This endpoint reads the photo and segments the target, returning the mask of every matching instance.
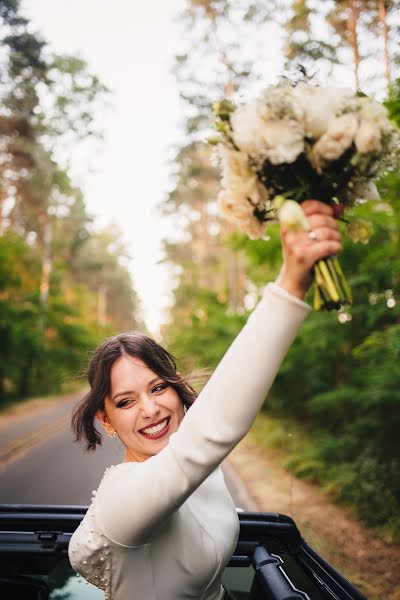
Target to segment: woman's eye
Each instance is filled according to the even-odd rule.
[[[168,384],[164,383],[162,384],[158,384],[158,385],[154,387],[152,391],[158,393],[156,392],[160,392],[166,389],[167,385]]]
[[[134,402],[134,401],[135,400],[127,398],[129,399],[124,399],[118,402],[117,405],[118,408],[123,408],[129,405]]]

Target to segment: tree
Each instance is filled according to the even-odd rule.
[[[204,310],[203,304],[211,293],[216,299],[215,309],[221,310],[221,320],[224,314],[243,314],[247,282],[244,259],[240,252],[233,252],[224,240],[232,234],[232,226],[219,218],[216,200],[219,187],[219,170],[213,162],[213,151],[205,140],[210,131],[212,116],[212,101],[225,96],[235,96],[243,83],[257,82],[257,74],[252,67],[252,61],[248,52],[243,52],[243,47],[254,29],[255,19],[259,29],[268,20],[272,7],[260,2],[242,2],[232,3],[226,0],[189,2],[179,18],[188,38],[188,48],[177,57],[174,71],[180,86],[184,110],[183,129],[188,142],[177,150],[174,163],[174,183],[162,210],[176,219],[178,234],[175,240],[167,240],[164,247],[167,261],[173,263],[178,281],[174,294],[176,301],[171,312],[171,322],[182,322],[184,312],[184,324],[190,327],[190,317],[177,299],[181,292],[197,299],[198,304],[192,305],[192,312]],[[167,326],[164,334],[173,342]]]
[[[354,306],[340,313],[313,313],[307,320],[285,361],[268,400],[268,413],[285,422],[294,422],[305,442],[290,465],[297,473],[327,485],[336,496],[352,506],[367,524],[383,526],[394,537],[399,535],[400,492],[397,432],[398,428],[398,373],[393,367],[399,360],[400,292],[398,245],[400,234],[399,209],[400,188],[398,175],[390,175],[378,182],[382,201],[356,207],[354,215],[374,222],[375,233],[368,246],[346,240],[342,261],[354,294]],[[176,353],[189,357],[189,366],[214,366],[246,317],[237,310],[230,313],[222,287],[214,287],[213,276],[218,265],[226,272],[227,256],[223,254],[223,244],[229,245],[229,253],[241,252],[245,263],[244,308],[251,308],[263,284],[276,276],[281,257],[277,227],[269,227],[270,241],[251,241],[236,232],[222,240],[221,225],[214,210],[207,210],[209,222],[220,230],[203,245],[211,249],[203,263],[196,265],[196,236],[201,235],[195,225],[203,222],[196,203],[216,204],[207,200],[218,187],[218,175],[207,169],[200,139],[207,128],[208,99],[222,97],[227,78],[206,81],[203,71],[213,72],[214,60],[227,72],[222,53],[216,51],[214,31],[227,31],[242,5],[228,2],[193,2],[185,18],[189,19],[192,49],[182,54],[177,70],[188,107],[185,116],[186,131],[191,141],[177,152],[174,186],[166,204],[177,217],[179,234],[167,248],[167,257],[174,262],[179,275],[171,321],[164,333]],[[273,3],[280,7],[279,24],[284,32],[290,67],[300,63],[313,72],[328,73],[339,64],[351,66],[356,88],[373,88],[365,75],[370,70],[376,72],[375,57],[371,55],[372,35],[381,34],[382,48],[388,50],[390,67],[396,68],[395,20],[389,4],[385,2],[387,29],[385,34],[378,2],[344,1],[308,1]],[[395,81],[390,99],[386,104],[394,120],[400,123],[399,81]],[[249,94],[254,82],[231,77],[235,89],[228,87],[235,101],[241,85]],[[231,74],[241,71],[234,51],[225,51]],[[388,82],[386,65],[386,77],[376,77],[375,90],[382,95]]]
[[[286,68],[293,72],[299,69],[300,64],[308,73],[320,75],[321,71],[331,72],[334,65],[341,62],[337,52],[338,46],[335,40],[322,40],[320,32],[326,10],[326,4],[319,3],[317,8],[310,6],[309,0],[293,0],[283,25],[285,32],[285,40],[284,51],[286,58]]]
[[[0,26],[2,33],[0,61],[2,72],[0,83],[0,266],[0,401],[57,389],[64,379],[76,374],[82,363],[84,355],[105,335],[136,326],[138,302],[128,270],[129,258],[119,241],[120,233],[109,227],[100,232],[95,230],[92,217],[88,215],[81,190],[74,185],[69,175],[67,158],[71,145],[99,134],[95,125],[96,106],[103,101],[107,90],[97,77],[91,74],[85,62],[77,57],[52,55],[40,35],[32,32],[28,20],[21,15],[19,0],[7,0],[0,3]]]

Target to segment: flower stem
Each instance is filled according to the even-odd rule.
[[[315,284],[314,287],[314,303],[313,301],[314,310],[319,311],[321,310],[322,306],[322,302],[320,290],[317,284]]]
[[[337,290],[338,290],[340,298],[344,298],[346,294],[344,289],[339,278],[333,263],[333,257],[329,257],[325,259],[326,263]]]
[[[338,261],[336,257],[332,256],[317,262],[314,266],[314,308],[316,311],[338,309],[346,305],[350,305],[352,301],[351,291]]]
[[[338,257],[332,257],[332,261],[335,269],[338,274],[343,285],[346,296],[349,304],[351,304],[353,300],[352,293],[350,288],[344,275],[340,264],[337,258]]]
[[[322,260],[317,264],[321,270],[325,283],[328,293],[330,297],[333,302],[339,302],[339,298],[340,298],[338,290],[337,290],[330,274],[329,269],[325,261],[326,260]]]

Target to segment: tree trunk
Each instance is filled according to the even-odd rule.
[[[357,0],[349,0],[349,14],[347,24],[348,30],[348,36],[349,42],[353,52],[354,72],[355,78],[355,82],[356,92],[360,91],[359,73],[359,69],[360,59],[358,45],[357,28],[357,24],[359,16],[359,8]]]
[[[107,321],[107,297],[106,292],[107,294],[106,286],[101,283],[98,289],[98,294],[97,319],[98,325],[104,327]]]
[[[379,17],[382,27],[384,42],[385,69],[387,85],[387,93],[389,100],[391,96],[391,81],[390,58],[388,44],[388,35],[387,12],[385,2],[385,0],[379,0],[378,9],[379,7]]]
[[[4,233],[5,229],[4,224],[4,208],[5,194],[5,190],[0,180],[0,235],[1,237]]]
[[[246,282],[246,271],[242,253],[237,250],[233,250],[225,245],[223,247],[222,259],[224,263],[226,272],[226,291],[227,311],[229,315],[236,314],[242,311],[244,307],[244,301]],[[224,219],[221,223],[221,237],[224,238],[237,231],[234,225]]]
[[[243,260],[239,252],[228,248],[227,257],[227,291],[228,313],[232,314],[236,314],[244,307],[244,296],[246,275]],[[224,97],[231,98],[235,92],[234,76],[234,72],[231,61],[227,57],[225,50],[221,50],[221,62],[225,65],[227,74],[227,80],[224,86]],[[222,231],[225,229],[225,234],[234,232],[237,229],[230,223],[225,222]]]
[[[41,313],[39,319],[39,329],[43,331],[45,323],[45,315],[48,302],[49,292],[49,285],[52,268],[52,251],[53,229],[50,215],[46,215],[46,219],[44,227],[43,238],[43,249],[42,270],[40,286],[40,305]]]

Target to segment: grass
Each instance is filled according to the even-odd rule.
[[[302,533],[310,544],[323,555],[372,600],[400,600],[399,590],[395,583],[399,559],[398,537],[390,529],[398,531],[394,522],[381,527],[361,526],[362,538],[357,538],[357,524],[353,536],[345,545],[353,553],[354,561],[350,560],[343,548],[343,530],[351,533],[352,529],[342,529],[340,516],[335,517],[331,526],[326,519],[327,511],[315,516],[315,521],[307,515],[302,522],[299,513],[296,518],[300,523]],[[316,432],[310,432],[301,424],[289,419],[272,417],[264,413],[260,413],[249,433],[249,440],[260,452],[260,456],[265,454],[287,471],[290,471],[299,477],[314,483],[336,504],[344,507],[343,518],[352,517],[361,524],[357,507],[338,496],[337,489],[343,479],[346,484],[349,466],[342,469],[340,461],[336,468],[329,468],[318,455],[318,443],[323,440],[323,434]],[[312,500],[312,496],[304,500],[309,504]]]
[[[317,432],[310,433],[306,428],[296,421],[290,419],[273,417],[260,412],[249,434],[250,439],[260,447],[266,450],[275,449],[278,462],[282,467],[301,479],[316,484],[337,504],[345,507],[357,520],[362,521],[362,508],[357,501],[358,496],[349,494],[348,490],[353,489],[354,471],[352,464],[339,461],[336,465],[329,464],[323,460],[321,449],[326,445],[326,438],[323,433]],[[400,520],[398,514],[394,511],[393,517],[388,519],[383,525],[372,522],[365,523],[369,530],[377,537],[389,544],[400,544]],[[358,485],[356,480],[354,485]],[[362,492],[358,491],[358,495]]]

